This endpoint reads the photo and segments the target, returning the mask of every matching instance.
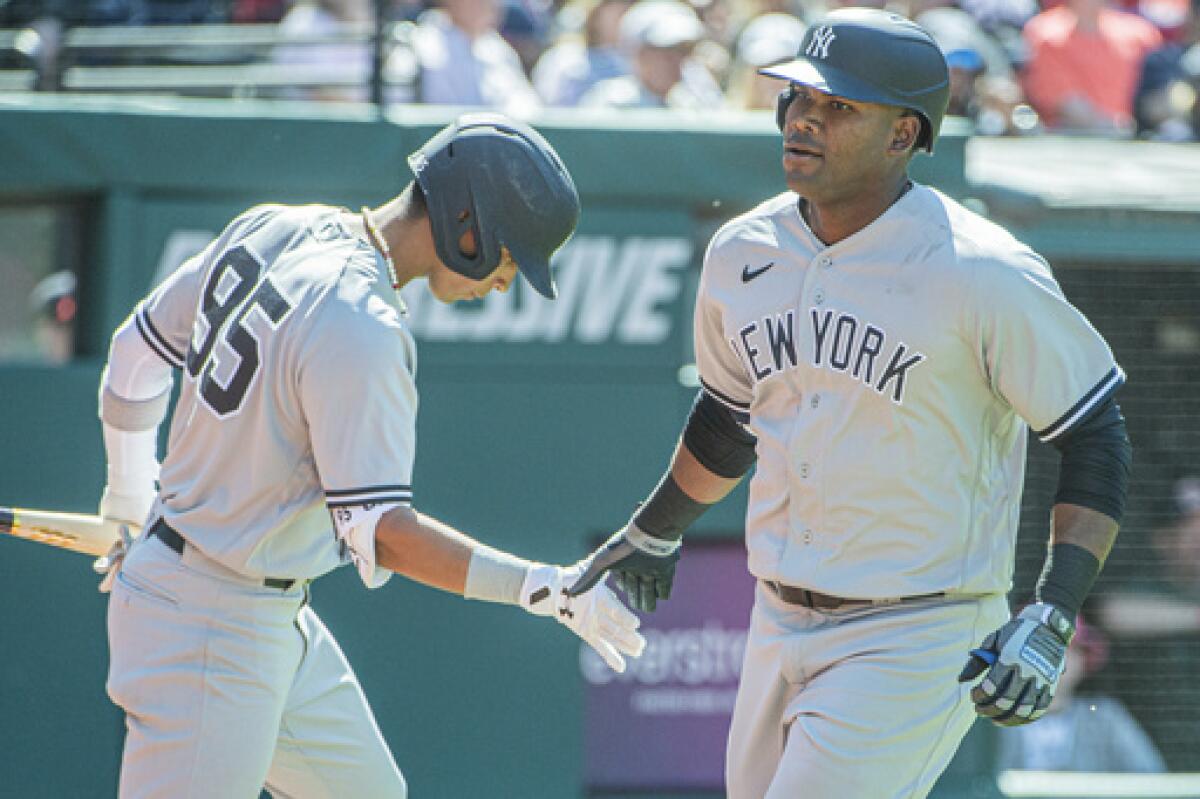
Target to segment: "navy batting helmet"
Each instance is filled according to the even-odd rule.
[[[573,180],[551,145],[531,127],[496,113],[463,114],[410,156],[408,162],[424,194],[438,257],[452,270],[476,281],[488,277],[499,264],[505,246],[532,287],[551,300],[557,295],[550,271],[550,257],[573,233],[580,213],[580,202]],[[476,246],[474,255],[464,255],[458,243],[467,230],[473,231]]]
[[[761,74],[812,87],[820,91],[853,100],[904,107],[920,115],[924,125],[915,147],[931,152],[947,107],[949,96],[949,71],[943,54],[931,36],[919,25],[897,14],[868,8],[847,8],[834,11],[813,22],[807,31],[795,60],[760,69]],[[777,122],[782,130],[787,109],[794,96],[790,88],[780,94],[777,110]]]

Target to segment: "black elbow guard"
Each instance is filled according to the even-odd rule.
[[[1068,503],[1090,508],[1106,515],[1119,522],[1123,514],[1127,493],[1132,460],[1132,449],[1126,430],[1125,421],[1115,401],[1110,398],[1091,415],[1059,439],[1053,442],[1062,454],[1058,487],[1054,503]]]
[[[729,410],[702,390],[698,394],[683,431],[683,443],[698,462],[711,472],[725,478],[737,478],[745,474],[755,462],[756,456],[755,450],[756,440],[733,416]]]

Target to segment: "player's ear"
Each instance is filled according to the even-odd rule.
[[[477,244],[475,234],[473,228],[467,228],[459,238],[458,246],[461,254],[465,257],[470,258],[474,258],[477,253]],[[470,217],[470,210],[464,210],[459,214],[458,221],[460,224],[465,223]]]
[[[905,111],[893,122],[892,134],[888,149],[889,153],[896,154],[904,154],[911,151],[920,135],[921,127],[921,120],[918,115],[910,111]]]

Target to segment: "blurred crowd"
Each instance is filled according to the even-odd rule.
[[[971,119],[978,134],[1024,135],[1047,132],[1172,141],[1196,141],[1200,127],[1200,20],[1200,0],[1040,0],[866,0],[860,3],[843,0],[379,0],[386,21],[411,23],[404,47],[394,48],[384,71],[390,82],[408,88],[392,100],[490,107],[521,115],[545,106],[610,107],[663,107],[703,111],[771,108],[779,86],[756,75],[757,68],[795,56],[808,21],[841,4],[883,6],[923,24],[943,48],[952,71],[951,114]],[[375,0],[0,0],[0,27],[17,28],[50,18],[64,25],[137,25],[219,23],[274,23],[298,39],[317,37],[347,24],[369,26],[376,20]],[[363,78],[362,88],[305,89],[302,95],[331,100],[364,100],[373,55],[366,41],[276,47],[272,60]]]

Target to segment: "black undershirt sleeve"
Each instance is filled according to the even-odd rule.
[[[1132,460],[1132,448],[1126,432],[1125,421],[1116,402],[1110,397],[1084,420],[1052,443],[1062,455],[1055,503],[1068,503],[1090,508],[1106,515],[1120,523],[1125,506]]]
[[[738,422],[731,411],[702,389],[694,402],[683,433],[683,443],[700,463],[715,474],[728,478],[737,478],[745,474],[755,462],[755,437]]]
[[[1110,397],[1088,417],[1053,443],[1062,453],[1058,490],[1053,501],[1086,507],[1106,515],[1119,523],[1123,514],[1132,459],[1132,448],[1127,435],[1124,420],[1115,401]],[[1050,548],[1036,591],[1037,600],[1058,605],[1074,620],[1102,567],[1099,559],[1084,547],[1069,543],[1057,543]]]

